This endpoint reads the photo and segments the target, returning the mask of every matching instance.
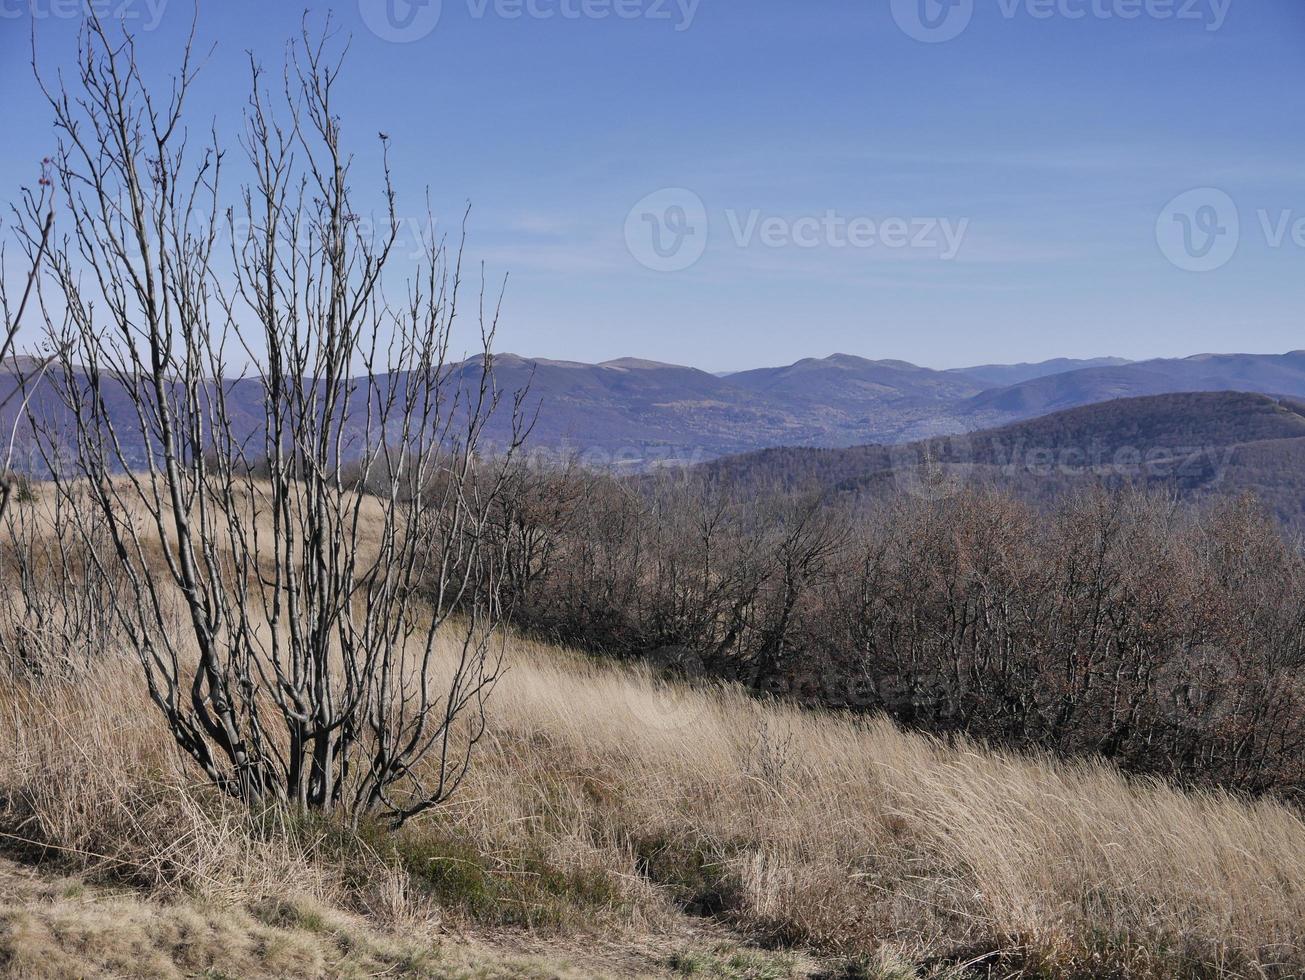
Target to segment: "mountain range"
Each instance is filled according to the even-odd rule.
[[[492,358],[493,381],[509,405],[513,394],[525,390],[524,410],[535,419],[528,442],[533,450],[579,455],[587,463],[639,470],[663,463],[695,463],[775,447],[843,448],[852,446],[913,444],[939,436],[993,429],[1052,413],[1118,399],[1191,392],[1238,391],[1305,399],[1305,350],[1280,355],[1228,354],[1131,362],[1112,357],[1088,361],[1060,359],[1037,364],[987,365],[951,370],[935,370],[896,360],[872,360],[846,354],[804,359],[790,365],[717,375],[695,368],[627,358],[594,364],[499,354]],[[230,382],[227,399],[238,429],[255,437],[261,422],[263,393],[256,381]],[[70,423],[53,392],[40,391],[30,404],[57,427]],[[473,358],[447,367],[452,381],[476,385],[485,369],[482,358]],[[485,431],[490,448],[511,438],[510,412],[502,407]],[[129,402],[110,386],[104,390],[112,411],[130,414]],[[0,402],[14,384],[17,362],[0,375]],[[381,387],[406,384],[404,375],[384,375],[376,381]],[[144,447],[129,447],[144,460]]]
[[[1037,364],[993,365],[939,371],[900,361],[867,359],[845,354],[719,376],[693,368],[630,358],[594,364],[499,355],[493,360],[496,381],[503,391],[531,390],[526,405],[539,414],[531,439],[537,447],[564,448],[637,466],[662,461],[699,461],[776,446],[841,447],[871,444],[904,444],[935,436],[993,428],[1053,412],[1115,399],[1198,391],[1242,391],[1305,398],[1305,354],[1304,350],[1281,355],[1215,354],[1134,362],[1111,358],[1083,361],[1060,359]],[[454,370],[476,377],[480,361],[467,361]],[[499,420],[490,431],[500,439],[506,437],[506,426]]]

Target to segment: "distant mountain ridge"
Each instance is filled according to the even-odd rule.
[[[1305,349],[1280,355],[1204,354],[1178,359],[1160,359],[1116,365],[1090,367],[1039,377],[985,392],[969,400],[961,411],[972,414],[996,413],[1025,418],[1114,398],[1143,396],[1189,391],[1253,391],[1297,396],[1305,394]]]
[[[1119,358],[1059,359],[1039,363],[936,370],[896,360],[873,360],[848,354],[802,359],[792,364],[717,375],[693,368],[629,358],[594,365],[498,355],[495,370],[501,388],[513,390],[531,382],[529,404],[541,410],[534,440],[538,446],[589,452],[598,460],[607,455],[629,464],[702,460],[776,446],[844,447],[857,445],[907,443],[939,435],[987,429],[1057,411],[1115,399],[1191,391],[1245,391],[1305,398],[1305,350],[1279,355],[1230,354],[1131,362]]]
[[[1029,499],[1047,501],[1095,484],[1162,488],[1186,499],[1252,493],[1289,525],[1305,530],[1305,400],[1236,392],[1195,392],[1122,399],[1075,408],[985,431],[942,437],[899,446],[871,445],[841,449],[777,448],[708,462],[695,470],[707,479],[749,493],[769,489],[881,498],[903,491],[928,495],[949,494],[968,486],[994,486]]]
[[[578,456],[587,463],[637,469],[665,463],[684,464],[780,446],[835,448],[874,444],[905,444],[942,435],[989,429],[1058,411],[1115,399],[1191,391],[1246,391],[1305,398],[1305,350],[1279,355],[1227,354],[1133,362],[1109,358],[936,370],[896,360],[873,360],[844,353],[720,376],[692,367],[628,357],[595,364],[504,354],[492,356],[494,383],[508,405],[514,393],[529,389],[523,407],[535,420],[528,445],[532,450]],[[261,422],[263,394],[256,381],[233,382],[227,402],[252,433]],[[485,365],[478,357],[445,368],[452,381],[477,386]],[[510,411],[502,407],[485,431],[489,450],[511,439]],[[40,395],[31,402],[59,424],[59,400]],[[0,374],[0,399],[14,384],[18,361]],[[404,376],[382,376],[380,385],[404,385]]]
[[[1036,363],[1002,364],[991,364],[955,369],[953,371],[992,387],[1015,385],[1026,381],[1076,370],[1100,367],[1118,367],[1134,363],[1122,358],[1102,357],[1090,359],[1058,358]]]

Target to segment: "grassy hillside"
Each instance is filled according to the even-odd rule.
[[[110,658],[97,665],[89,683],[0,686],[0,789],[9,862],[0,868],[0,963],[23,976],[112,973],[236,975],[629,976],[643,975],[908,977],[913,976],[1289,976],[1305,965],[1305,824],[1292,809],[1129,782],[1104,765],[1070,765],[904,734],[885,721],[809,713],[719,689],[668,687],[641,670],[601,665],[550,647],[513,641],[510,670],[493,703],[490,735],[471,782],[453,805],[395,835],[240,814],[197,785],[156,722],[131,664]]]
[[[14,976],[291,976],[860,978],[1297,976],[1305,967],[1305,822],[1294,808],[1126,778],[1107,763],[1074,763],[905,732],[880,716],[820,712],[755,697],[731,686],[671,684],[644,667],[615,664],[512,636],[502,640],[509,669],[495,691],[471,775],[451,802],[399,829],[269,809],[251,811],[216,792],[178,752],[147,695],[137,662],[116,652],[111,629],[75,657],[44,660],[43,672],[10,663],[0,675],[0,970]],[[25,638],[30,654],[42,642],[68,654],[70,621],[54,614]],[[459,650],[451,635],[439,654],[449,669]]]

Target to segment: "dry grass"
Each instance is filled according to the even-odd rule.
[[[755,940],[877,960],[871,975],[887,975],[885,962],[906,962],[934,972],[956,964],[1082,976],[1295,975],[1305,961],[1305,823],[1287,809],[1127,781],[1104,766],[1074,766],[937,743],[885,723],[814,714],[722,690],[696,691],[661,685],[642,671],[602,665],[528,642],[513,642],[513,669],[496,692],[492,729],[472,778],[452,806],[395,837],[376,831],[352,841],[331,827],[242,814],[193,783],[149,708],[129,663],[107,660],[81,683],[0,688],[0,784],[6,797],[5,831],[26,856],[63,857],[69,866],[224,908],[245,908],[291,889],[300,900],[367,916],[377,929],[407,932],[441,919],[460,928],[529,927],[549,935],[675,936],[686,912],[709,915]],[[125,928],[129,944],[172,943],[169,924]],[[718,969],[710,956],[686,955],[669,964],[682,972]],[[47,916],[64,922],[73,907],[55,905]]]
[[[37,879],[12,864],[0,861],[0,968],[13,975],[28,977],[60,977],[94,975],[173,977],[199,975],[236,977],[256,974],[313,977],[374,975],[384,970],[433,973],[435,957],[380,936],[360,921],[302,900],[248,909],[235,905],[194,900],[154,901],[133,892],[88,887],[75,879]]]
[[[551,944],[643,943],[646,955],[572,975],[657,973],[754,978],[806,975],[814,968],[799,957],[737,949],[733,941],[812,951],[830,976],[1008,975],[1289,977],[1305,973],[1305,822],[1289,808],[1127,780],[1108,766],[1023,757],[903,733],[887,721],[807,712],[722,688],[692,689],[660,683],[645,670],[608,664],[514,638],[472,774],[454,802],[396,835],[372,827],[355,836],[328,821],[249,813],[209,791],[172,745],[132,662],[108,651],[81,675],[0,681],[0,827],[5,852],[29,866],[87,876],[95,888],[131,886],[90,904],[50,892],[17,901],[0,873],[0,965],[19,975],[122,972],[121,956],[147,963],[156,974],[315,975],[377,972],[501,976],[567,975],[568,967],[481,959],[475,969],[520,971],[458,974],[448,956],[429,960],[451,933],[541,938]],[[313,929],[300,914],[267,922],[267,909],[312,909]],[[47,946],[74,959],[30,960]]]
[[[89,886],[77,878],[37,877],[29,870],[0,858],[0,975],[36,980],[94,976],[148,978],[319,978],[326,980],[388,976],[440,978],[444,980],[580,980],[606,968],[599,959],[550,954],[547,958],[492,949],[482,945],[448,942],[431,929],[409,930],[400,937],[378,929],[364,918],[303,898],[272,898],[241,904],[220,903],[188,896],[152,897],[135,891]]]
[[[1074,766],[957,746],[903,733],[886,721],[824,716],[753,700],[732,691],[690,692],[655,685],[645,674],[596,667],[527,645],[517,651],[518,668],[499,691],[500,736],[482,761],[459,818],[472,839],[492,841],[514,826],[553,849],[668,885],[679,897],[764,938],[848,953],[893,949],[914,962],[956,961],[1002,951],[1011,959],[1098,976],[1109,966],[1134,975],[1184,973],[1199,963],[1220,965],[1228,973],[1297,972],[1305,963],[1305,825],[1292,810],[1128,781],[1103,764]]]

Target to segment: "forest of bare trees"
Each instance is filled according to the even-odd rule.
[[[1105,756],[1132,770],[1252,791],[1297,792],[1305,775],[1305,560],[1275,521],[1249,498],[1196,508],[1166,496],[1123,490],[1085,492],[1050,510],[990,490],[978,489],[933,501],[909,496],[855,508],[787,494],[741,494],[668,475],[632,483],[572,470],[521,471],[511,478],[494,526],[508,555],[504,581],[514,622],[555,640],[614,655],[648,658],[675,674],[738,681],[753,690],[829,707],[886,712],[910,726],[941,734],[966,733],[1005,744]]]

